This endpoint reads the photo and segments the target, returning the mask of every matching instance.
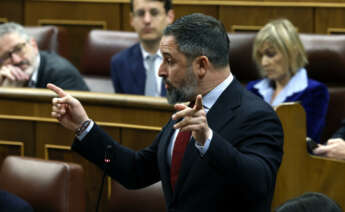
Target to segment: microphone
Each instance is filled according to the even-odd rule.
[[[111,153],[112,145],[107,145],[105,152],[104,161],[104,170],[101,184],[100,189],[98,196],[96,207],[96,212],[98,212],[99,207],[101,198],[101,196],[103,192],[104,183],[106,175],[106,172],[111,161]]]

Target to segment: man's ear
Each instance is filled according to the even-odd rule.
[[[196,73],[195,73],[199,78],[203,78],[206,74],[209,69],[210,62],[206,56],[200,56],[196,58],[195,58],[193,62],[193,69],[194,69]]]
[[[134,16],[132,11],[131,13],[130,11],[129,16],[129,21],[132,28],[134,28],[133,23]]]
[[[172,9],[170,9],[167,13],[167,20],[168,24],[172,24],[174,22],[175,14],[174,10]]]
[[[38,51],[39,49],[37,42],[34,38],[31,38],[30,41],[29,40],[31,46]]]

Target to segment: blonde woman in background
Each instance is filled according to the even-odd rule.
[[[325,119],[327,111],[329,99],[329,95],[327,87],[323,84],[317,81],[308,78],[307,71],[305,67],[308,61],[304,48],[296,29],[290,21],[286,19],[278,19],[270,22],[263,27],[258,33],[254,42],[253,53],[253,57],[261,72],[263,79],[258,80],[248,83],[247,89],[261,97],[268,103],[275,106],[285,102],[300,102],[306,112],[307,126],[307,136],[320,143],[320,136],[325,123]]]

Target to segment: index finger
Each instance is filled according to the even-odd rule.
[[[68,94],[65,92],[64,91],[64,90],[57,86],[51,83],[48,83],[47,86],[47,88],[51,90],[56,93],[59,97],[64,97]]]

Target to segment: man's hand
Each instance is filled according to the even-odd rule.
[[[176,129],[180,129],[182,131],[192,131],[192,135],[197,142],[203,146],[210,134],[211,129],[209,128],[206,116],[206,113],[202,105],[202,96],[198,95],[194,104],[193,108],[191,108],[183,104],[177,104],[174,106],[177,111],[172,117],[173,120],[178,120],[182,118],[182,120],[174,125],[175,130]]]
[[[16,87],[20,87],[24,85],[24,83],[28,81],[30,77],[27,73],[23,71],[18,67],[11,65],[7,65],[0,68],[0,86]]]
[[[320,145],[315,149],[313,150],[314,154],[331,158],[340,159],[345,160],[345,142],[343,139],[337,138],[335,139],[330,139],[327,141],[327,145]]]
[[[54,92],[60,97],[56,98],[53,98],[52,103],[52,110],[51,114],[54,118],[58,119],[61,124],[65,127],[71,130],[75,131],[79,128],[81,127],[82,123],[89,119],[89,118],[80,102],[75,98],[68,94],[62,89],[58,87],[53,84],[49,83],[46,88],[48,88]]]

